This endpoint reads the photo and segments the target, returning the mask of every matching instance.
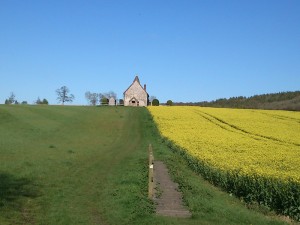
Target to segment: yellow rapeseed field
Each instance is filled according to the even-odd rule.
[[[294,112],[282,111],[260,110],[238,109],[204,108],[200,107],[164,107],[148,107],[162,135],[184,150],[190,155],[208,164],[211,168],[215,168],[228,172],[235,171],[250,176],[258,176],[279,179],[284,182],[292,181],[300,184],[300,112]]]

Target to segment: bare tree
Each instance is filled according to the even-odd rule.
[[[112,97],[115,99],[117,98],[117,94],[115,92],[111,91],[109,92],[104,94],[108,99]]]
[[[62,87],[56,90],[56,94],[58,95],[57,100],[63,104],[63,106],[65,102],[72,102],[74,99],[75,98],[73,94],[68,95],[70,91],[69,90],[66,86],[62,86]]]
[[[90,104],[94,106],[97,105],[99,96],[100,95],[96,93],[92,93],[88,91],[88,92],[85,93],[85,96],[89,103]]]
[[[99,93],[98,97],[100,101],[101,104],[104,105],[108,104],[109,99],[112,97],[116,100],[117,98],[117,94],[115,93],[116,92],[110,91],[106,93]]]

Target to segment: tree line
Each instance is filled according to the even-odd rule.
[[[286,110],[300,111],[300,91],[287,92],[283,92],[267,94],[256,95],[249,97],[240,96],[236,97],[226,98],[221,98],[213,101],[191,102],[173,102],[172,100],[168,100],[164,105],[172,106],[173,105],[182,105],[197,106],[208,107],[231,108],[258,109]],[[88,91],[85,93],[85,97],[88,102],[88,104],[93,106],[100,105],[108,105],[110,97],[117,100],[117,94],[112,91],[104,93],[97,93]],[[63,105],[68,102],[72,102],[75,98],[74,94],[70,94],[69,87],[63,86],[55,91],[57,96],[57,101]],[[16,99],[15,93],[11,92],[10,96],[5,100],[5,104],[28,104],[26,100],[19,103]],[[154,95],[149,98],[149,104],[155,106],[161,105],[159,101]],[[42,100],[38,97],[34,103],[47,105],[49,104],[48,100],[44,98]],[[119,99],[118,105],[124,105],[123,99]]]
[[[69,94],[70,91],[69,90],[66,86],[62,86],[62,87],[56,90],[57,98],[58,102],[63,104],[67,102],[72,102],[74,99],[75,98],[73,94]],[[9,97],[5,100],[5,104],[20,104],[16,98],[15,94],[12,92],[11,92]],[[42,101],[39,96],[35,102],[34,100],[34,104],[43,105],[47,105],[49,104],[48,100],[44,98]],[[22,101],[21,104],[28,104],[28,102],[26,101]]]
[[[174,103],[174,105],[186,105],[197,106],[208,107],[231,108],[257,109],[281,110],[300,111],[300,91],[296,91],[290,92],[283,92],[266,94],[256,95],[249,97],[240,96],[236,97],[226,98],[221,98],[213,101],[191,102],[186,103],[178,102]]]
[[[15,105],[20,104],[28,104],[28,102],[27,101],[23,101],[20,103],[16,98],[15,94],[12,91],[10,95],[5,101],[5,104],[17,104]],[[43,98],[45,99],[42,100],[38,97],[36,101],[33,103],[38,104],[42,104],[47,105],[49,104],[47,99]]]
[[[89,104],[94,106],[99,104],[103,105],[107,105],[110,98],[112,97],[117,100],[117,95],[116,93],[112,91],[105,93],[92,93],[88,90],[85,94],[85,96]],[[72,103],[75,98],[74,94],[70,94],[70,90],[67,86],[63,86],[55,90],[55,92],[57,96],[57,101],[63,105],[66,103]],[[5,104],[20,104],[17,100],[15,94],[11,92],[9,97],[5,100]],[[48,100],[44,98],[42,101],[39,96],[35,102],[34,100],[34,104],[44,104],[48,105],[49,104]],[[119,104],[122,105],[124,104],[123,99],[119,99]],[[22,101],[21,104],[28,104],[27,101]]]
[[[109,103],[109,99],[112,98],[114,98],[116,102],[117,98],[117,94],[116,93],[112,91],[105,93],[93,93],[89,91],[88,90],[85,94],[85,97],[89,104],[93,106],[100,105],[107,105]],[[119,105],[123,105],[124,104],[123,99],[119,99]]]
[[[114,98],[116,102],[117,100],[117,95],[115,92],[111,91],[103,93],[97,93],[89,91],[85,92],[85,97],[88,102],[88,104],[93,106],[100,105],[108,105],[109,101],[110,98]],[[70,102],[71,104],[75,98],[74,94],[70,94],[70,91],[68,87],[64,86],[60,87],[55,92],[57,96],[57,101],[63,105],[66,103]],[[11,92],[10,96],[5,100],[5,104],[20,104],[16,99],[15,93]],[[160,104],[159,100],[154,96],[150,96],[148,104],[151,105],[155,106],[159,106]],[[44,98],[42,101],[39,96],[35,102],[34,100],[34,104],[43,105],[47,105],[49,104],[48,100]],[[124,105],[124,100],[119,98],[118,105]],[[173,102],[169,99],[165,105],[173,105]],[[21,104],[28,104],[27,101],[22,101]],[[117,102],[114,103],[117,105]]]

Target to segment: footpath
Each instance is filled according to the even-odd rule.
[[[164,216],[176,217],[187,218],[192,216],[188,209],[184,205],[182,199],[182,194],[178,188],[178,184],[172,181],[169,174],[166,166],[163,162],[159,161],[154,161],[153,181],[155,187],[153,195],[153,199],[156,205],[156,214]]]

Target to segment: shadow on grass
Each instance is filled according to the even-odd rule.
[[[10,174],[6,173],[0,172],[0,209],[3,207],[11,207],[15,208],[15,207],[19,208],[21,202],[20,200],[25,197],[30,198],[34,198],[38,196],[38,190],[37,185],[33,184],[32,180],[31,179],[23,178],[18,178]]]

